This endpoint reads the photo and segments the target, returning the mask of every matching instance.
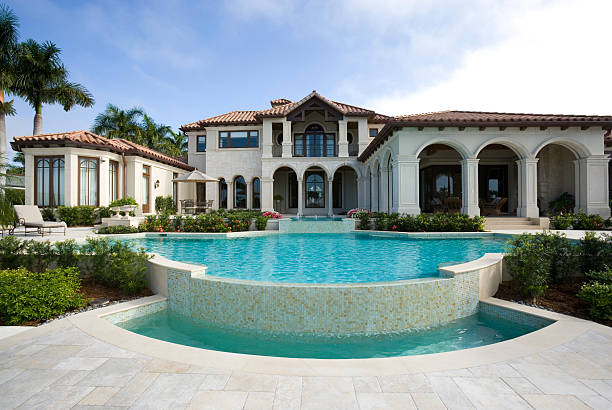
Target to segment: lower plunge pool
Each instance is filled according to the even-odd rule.
[[[196,321],[165,309],[158,312],[121,322],[116,324],[127,330],[149,337],[183,345],[219,351],[268,356],[301,358],[338,359],[373,358],[429,354],[478,347],[518,337],[541,328],[549,323],[538,320],[528,323],[520,323],[504,319],[489,313],[479,312],[473,315],[461,318],[442,325],[425,329],[383,334],[357,336],[353,335],[335,336],[328,336],[312,334],[287,334],[224,328]]]

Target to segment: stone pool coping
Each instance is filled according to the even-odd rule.
[[[564,344],[591,330],[612,336],[612,328],[589,321],[493,298],[485,299],[485,303],[549,319],[556,322],[543,329],[509,340],[481,347],[426,355],[362,359],[304,359],[261,356],[215,351],[175,344],[136,334],[113,325],[101,316],[166,300],[163,296],[156,295],[78,314],[35,328],[23,333],[0,340],[0,349],[74,325],[94,338],[124,349],[156,358],[225,371],[230,371],[293,376],[371,376],[394,375],[453,370],[502,362],[527,356]]]

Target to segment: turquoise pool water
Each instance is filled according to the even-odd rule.
[[[474,238],[420,239],[359,233],[340,234],[283,234],[255,237],[244,237],[223,239],[215,238],[152,237],[128,240],[136,246],[144,248],[172,260],[207,265],[208,275],[230,278],[263,281],[297,283],[353,283],[394,281],[439,276],[438,266],[475,260],[488,252],[503,252],[505,240],[490,237]]]
[[[300,217],[291,217],[290,220],[295,221],[307,221],[309,222],[314,221],[342,221],[343,217],[318,216],[317,216],[304,216]]]
[[[201,348],[229,352],[282,357],[335,359],[350,358],[369,358],[429,354],[471,348],[486,345],[514,338],[539,329],[505,320],[483,313],[478,313],[437,327],[416,331],[368,336],[333,336],[280,334],[257,332],[250,330],[228,329],[195,321],[166,310],[117,324],[123,328],[142,335],[179,344]]]

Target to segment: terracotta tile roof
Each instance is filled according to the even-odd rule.
[[[353,116],[366,116],[373,120],[380,122],[386,122],[390,117],[384,115],[378,114],[371,110],[351,105],[330,100],[321,95],[315,91],[313,91],[301,100],[296,102],[292,102],[287,99],[275,99],[270,102],[273,107],[259,111],[234,111],[181,126],[181,131],[190,131],[202,129],[208,126],[231,125],[242,125],[257,124],[262,122],[261,118],[278,117],[284,117],[303,104],[313,98],[317,98],[337,110],[344,115]]]
[[[147,158],[183,169],[189,170],[193,170],[194,168],[177,159],[136,143],[123,139],[109,139],[85,130],[67,132],[15,137],[11,144],[14,150],[19,151],[23,148],[46,146],[65,146],[98,149],[106,150],[129,156],[133,155]]]
[[[443,111],[427,113],[397,116],[387,120],[386,124],[377,136],[357,159],[364,161],[383,143],[387,140],[394,131],[401,127],[504,127],[584,127],[599,126],[609,131],[612,127],[612,116],[576,115],[511,113],[464,111]]]

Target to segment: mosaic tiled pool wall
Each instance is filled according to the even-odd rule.
[[[168,269],[169,309],[192,318],[225,326],[270,331],[303,333],[340,334],[386,333],[436,325],[476,313],[478,308],[479,292],[479,272],[471,272],[451,278],[435,278],[372,284],[334,285],[286,284],[234,280],[211,277],[190,277],[189,272]]]
[[[299,220],[283,219],[279,220],[279,233],[339,233],[352,232],[355,228],[355,219],[346,218],[339,221],[335,221]]]
[[[479,310],[484,313],[489,314],[502,319],[508,320],[512,322],[537,328],[545,327],[555,322],[554,320],[539,316],[533,315],[520,311],[507,308],[484,302],[479,302]]]
[[[168,308],[167,300],[163,300],[139,306],[133,308],[111,313],[103,316],[104,319],[114,324],[137,318],[143,316],[151,314],[164,310]]]

